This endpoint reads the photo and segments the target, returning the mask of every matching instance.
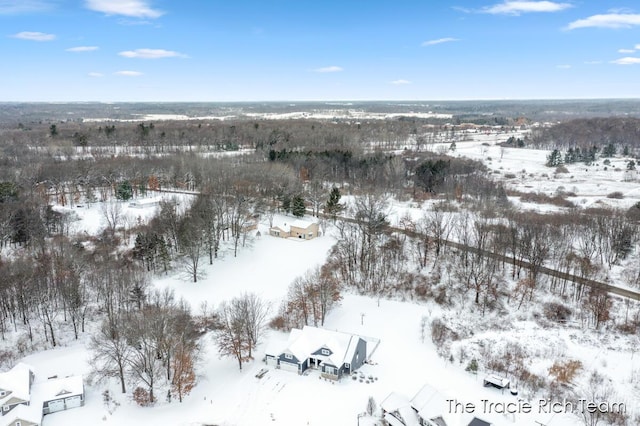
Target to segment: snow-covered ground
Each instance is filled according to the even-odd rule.
[[[508,189],[524,192],[542,193],[550,197],[560,192],[576,194],[566,198],[580,208],[595,207],[606,207],[626,209],[640,201],[640,188],[639,181],[635,173],[627,172],[627,164],[630,159],[618,156],[609,159],[609,164],[604,163],[605,159],[600,159],[593,164],[588,166],[583,163],[565,164],[568,173],[556,173],[556,168],[545,166],[550,150],[502,147],[495,144],[505,141],[514,134],[507,133],[493,136],[474,134],[472,141],[457,142],[455,152],[449,154],[466,157],[481,161],[488,167],[494,179],[504,181]],[[541,211],[558,210],[555,206],[545,206],[529,203],[519,203],[516,199],[516,204],[521,207]],[[624,198],[618,199],[606,197],[615,192],[621,192]],[[441,144],[433,147],[434,150],[448,148],[449,144]]]
[[[266,365],[260,361],[265,345],[287,341],[286,333],[269,330],[257,352],[258,356],[240,371],[233,359],[219,357],[211,335],[202,339],[203,350],[198,369],[198,384],[184,402],[166,402],[162,397],[154,407],[137,407],[129,394],[121,395],[117,383],[87,383],[85,407],[45,416],[44,426],[76,424],[133,425],[146,424],[196,426],[205,425],[233,426],[250,425],[355,425],[360,423],[358,417],[365,409],[369,396],[379,403],[393,390],[412,397],[424,384],[429,384],[448,398],[476,405],[476,415],[497,425],[534,425],[542,423],[551,426],[580,424],[577,416],[539,412],[539,397],[520,392],[522,401],[533,404],[532,413],[508,415],[486,412],[483,402],[519,402],[515,396],[482,386],[483,374],[475,375],[464,371],[466,363],[440,357],[427,329],[426,338],[421,339],[420,326],[423,317],[429,321],[444,314],[440,307],[427,303],[373,298],[346,293],[339,307],[329,314],[325,327],[378,338],[381,342],[372,358],[373,363],[360,369],[364,374],[376,378],[370,383],[345,379],[337,383],[321,380],[315,371],[301,377],[289,372],[271,369],[262,379],[255,378],[255,373]],[[203,301],[212,307],[244,292],[254,292],[272,304],[272,312],[276,311],[292,280],[314,266],[323,263],[335,240],[330,234],[307,242],[269,237],[266,224],[261,223],[261,237],[252,236],[236,258],[229,251],[204,269],[204,277],[193,284],[177,270],[153,280],[154,287],[172,289],[191,304],[195,314]],[[580,360],[586,370],[596,369],[610,377],[618,392],[631,406],[640,399],[640,361],[634,359],[634,349],[615,336],[582,331],[579,327],[545,330],[528,316],[510,313],[511,330],[485,330],[458,342],[453,350],[466,351],[468,360],[481,342],[516,340],[530,347],[535,356],[532,371],[545,375],[553,357]],[[493,140],[489,147],[481,137],[469,142],[458,142],[455,153],[484,161],[498,178],[512,172],[517,177],[505,179],[510,189],[554,195],[560,185],[577,194],[572,200],[582,206],[609,205],[625,208],[640,200],[637,182],[625,182],[623,174],[625,159],[613,159],[605,172],[602,162],[592,166],[568,165],[568,174],[554,175],[554,169],[544,167],[548,151],[494,147],[495,136],[482,136]],[[88,374],[92,371],[86,333],[78,342],[64,338],[61,347],[25,356],[23,361],[33,366],[40,377]],[[99,203],[72,209],[79,216],[73,231],[96,236],[105,226]],[[389,213],[395,225],[405,213],[417,220],[428,203],[402,203],[391,200]],[[156,208],[133,209],[123,202],[123,213],[130,223],[147,220]],[[106,406],[101,395],[108,388],[119,406]],[[467,321],[476,318],[460,307],[454,314]],[[616,190],[625,193],[623,200],[610,199],[605,196]],[[494,316],[485,320],[497,323],[502,319]],[[179,201],[186,203],[186,195]]]
[[[179,212],[183,212],[193,199],[193,195],[185,192],[180,194],[153,191],[149,191],[146,196],[134,198],[128,201],[113,200],[108,202],[99,202],[76,204],[65,206],[54,206],[53,209],[70,217],[70,234],[77,235],[96,236],[106,229],[108,225],[106,216],[116,217],[117,227],[127,229],[142,223],[147,223],[158,211],[160,201],[168,201],[175,202]]]
[[[432,118],[450,119],[454,116],[451,114],[428,112],[415,112],[411,111],[403,113],[377,113],[354,109],[322,109],[313,111],[300,111],[281,113],[257,113],[238,111],[235,115],[205,116],[189,116],[181,114],[133,114],[135,118],[125,119],[93,118],[83,118],[82,122],[126,122],[155,121],[220,120],[220,121],[247,117],[252,119],[273,120],[285,120],[298,119],[321,120],[350,119],[363,120],[383,120],[401,117]]]
[[[506,415],[485,412],[483,400],[495,403],[518,402],[517,398],[498,390],[482,387],[483,374],[474,375],[464,371],[465,364],[450,361],[440,357],[427,332],[423,342],[419,328],[423,317],[429,321],[442,314],[441,308],[430,304],[372,298],[347,293],[338,308],[330,312],[325,327],[378,338],[382,341],[372,357],[373,364],[362,366],[361,372],[376,379],[371,383],[344,379],[338,383],[321,380],[316,372],[301,376],[289,372],[271,369],[262,379],[255,378],[255,373],[266,365],[260,361],[265,345],[286,342],[287,334],[275,331],[268,332],[257,352],[259,356],[239,371],[233,359],[219,358],[212,336],[204,336],[202,358],[198,368],[198,384],[183,403],[160,400],[154,407],[140,408],[132,400],[130,394],[120,395],[117,383],[93,383],[86,386],[86,403],[85,407],[45,416],[44,426],[76,424],[133,425],[146,424],[195,426],[202,425],[238,426],[243,425],[356,425],[371,396],[379,403],[393,390],[411,397],[425,384],[431,385],[446,397],[477,406],[474,414],[497,425],[535,425],[537,421],[549,425],[578,425],[578,418],[574,415],[538,413],[539,397],[519,396],[534,406],[531,414]],[[261,237],[255,239],[235,258],[229,253],[206,268],[206,276],[196,284],[183,279],[178,272],[153,280],[158,288],[169,287],[190,303],[195,311],[203,300],[212,306],[246,291],[255,292],[273,303],[275,310],[294,277],[323,262],[335,239],[326,235],[308,242],[267,236],[266,224],[260,224]],[[544,341],[558,352],[556,356],[581,359],[586,367],[598,366],[632,395],[639,390],[630,383],[634,373],[633,352],[614,347],[614,342],[600,343],[581,340],[579,330],[558,332],[552,338],[540,340],[542,329],[531,322],[524,321],[511,332],[511,338],[529,341],[534,347]],[[65,346],[27,356],[23,360],[34,367],[40,377],[89,374],[91,361],[85,338],[77,342],[68,340]],[[118,406],[104,404],[102,394],[105,389],[110,390]],[[477,339],[492,338],[489,332],[477,335]],[[538,370],[544,370],[549,365],[539,365]]]

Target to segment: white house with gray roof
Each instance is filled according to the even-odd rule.
[[[35,376],[32,367],[23,363],[19,363],[7,372],[0,373],[0,401],[1,413],[3,417],[21,405],[29,406],[31,401],[31,391]]]
[[[32,368],[21,362],[8,371],[0,374],[0,426],[39,426],[42,422],[42,417],[47,414],[82,406],[85,398],[83,380],[82,376],[73,376],[61,378],[53,378],[37,382]]]
[[[491,426],[491,423],[476,417],[471,413],[460,413],[452,412],[446,398],[434,388],[426,383],[415,395],[411,400],[402,394],[392,391],[381,403],[381,407],[385,424],[389,426]]]
[[[306,326],[302,329],[292,329],[285,348],[267,349],[265,360],[268,365],[272,365],[278,368],[302,374],[306,369],[318,369],[323,377],[335,380],[356,370],[366,362],[379,344],[379,340],[358,335],[309,326]]]

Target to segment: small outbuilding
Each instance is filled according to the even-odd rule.
[[[502,389],[509,388],[510,382],[507,378],[492,374],[485,377],[483,383],[485,387],[490,386],[497,387],[495,388]]]

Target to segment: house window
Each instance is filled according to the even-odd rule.
[[[336,369],[333,367],[325,366],[325,373],[333,375],[336,375]]]
[[[2,407],[3,411],[7,412],[5,411],[9,411],[9,407],[10,409],[9,405],[5,405]]]
[[[350,364],[349,363],[345,363],[345,368],[350,370]]]
[[[293,357],[291,354],[285,354],[285,358],[290,360],[294,358]]]
[[[6,395],[6,392],[4,391],[0,391],[0,397],[2,397]]]
[[[16,421],[15,426],[21,426],[21,422],[20,421]]]
[[[326,355],[326,356],[330,355],[330,351],[327,349],[322,349],[321,351],[322,355]]]

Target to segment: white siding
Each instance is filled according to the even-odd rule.
[[[281,360],[280,363],[280,368],[283,370],[293,372],[298,372],[298,364],[296,363],[291,363]]]

